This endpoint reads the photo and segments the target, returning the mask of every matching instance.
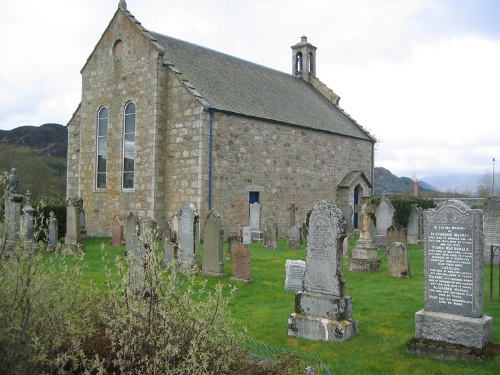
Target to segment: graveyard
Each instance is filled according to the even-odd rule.
[[[328,367],[332,374],[393,373],[428,374],[432,373],[477,374],[495,374],[500,367],[500,355],[487,363],[448,362],[408,354],[405,349],[405,343],[415,335],[415,313],[423,308],[424,300],[424,257],[422,245],[407,245],[411,266],[411,279],[390,277],[385,251],[378,251],[381,261],[381,271],[370,273],[347,272],[347,257],[342,260],[348,295],[353,296],[353,316],[359,323],[359,334],[345,342],[313,341],[301,338],[289,337],[287,333],[287,318],[294,309],[294,293],[285,290],[285,263],[287,259],[306,260],[306,244],[302,243],[299,250],[288,250],[288,239],[279,239],[277,250],[267,250],[260,241],[248,245],[251,255],[251,270],[252,284],[229,280],[233,272],[232,261],[224,259],[224,271],[228,276],[223,278],[197,275],[197,281],[207,280],[207,288],[214,288],[219,282],[228,285],[235,285],[237,289],[234,298],[229,305],[230,314],[235,321],[233,328],[237,330],[246,330],[249,336],[268,345],[318,356]],[[86,249],[85,260],[87,264],[82,282],[87,284],[92,280],[98,283],[105,283],[101,245],[105,244],[106,259],[111,262],[117,256],[124,256],[124,246],[109,247],[109,238],[89,238],[82,241]],[[489,302],[489,267],[484,268],[485,291],[484,314],[493,317],[493,343],[500,343],[500,326],[496,323],[500,318],[500,302]],[[350,239],[351,252],[355,245],[356,239]],[[201,243],[200,254],[203,259],[204,247]],[[224,243],[224,255],[228,244]]]

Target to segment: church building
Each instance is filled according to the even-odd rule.
[[[68,124],[68,150],[67,197],[83,197],[86,231],[92,236],[111,236],[111,222],[115,216],[126,217],[130,211],[156,219],[160,225],[175,214],[184,203],[192,203],[197,209],[202,224],[212,208],[219,212],[223,220],[226,236],[236,234],[238,225],[248,226],[250,203],[260,202],[262,222],[271,215],[278,220],[280,236],[286,236],[289,223],[289,207],[292,202],[297,208],[297,224],[301,223],[312,206],[321,199],[331,200],[338,205],[347,204],[353,207],[361,197],[371,194],[373,176],[375,139],[339,107],[339,97],[316,77],[317,50],[304,36],[291,49],[291,74],[279,71],[148,30],[128,11],[125,1],[121,0],[111,21],[81,70],[82,80],[81,101]]]

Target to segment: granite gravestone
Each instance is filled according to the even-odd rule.
[[[204,253],[202,269],[202,274],[219,277],[225,277],[223,258],[223,242],[224,230],[221,216],[215,209],[211,209],[204,223]]]
[[[352,256],[348,261],[348,270],[352,272],[373,272],[380,271],[381,265],[381,260],[377,258],[377,248],[373,243],[371,235],[371,219],[370,215],[373,211],[373,207],[370,202],[372,198],[367,196],[365,197],[361,197],[360,202],[356,207],[360,218],[359,223],[360,236],[355,247],[352,251]]]
[[[26,202],[25,206],[23,210],[23,236],[25,241],[31,244],[34,239],[34,213],[35,209],[31,205],[31,193],[28,191],[25,196]]]
[[[313,340],[334,341],[345,341],[355,336],[358,331],[358,325],[356,320],[352,319],[352,297],[345,295],[346,285],[342,270],[342,243],[345,236],[346,226],[342,213],[334,204],[323,200],[314,206],[311,214],[309,226],[309,236],[307,241],[305,270],[302,282],[302,290],[295,294],[295,312],[288,317],[288,336],[301,337]]]
[[[376,222],[376,226],[375,235],[373,236],[373,240],[375,244],[384,247],[386,242],[386,238],[385,238],[387,230],[390,226],[395,224],[395,214],[396,212],[394,207],[387,196],[388,195],[383,195],[381,200],[375,211]]]
[[[253,241],[259,241],[262,239],[261,224],[261,205],[257,202],[253,202],[255,203],[250,204],[250,208],[249,225],[251,229],[251,237]]]
[[[246,244],[237,243],[239,244],[235,244],[231,251],[232,260],[233,264],[233,275],[230,279],[231,281],[235,281],[248,283],[252,283],[251,275],[250,252]]]
[[[407,242],[411,244],[416,244],[422,242],[423,234],[423,209],[414,204],[412,204],[410,213],[408,221],[407,234]]]
[[[490,264],[491,260],[490,251],[491,253],[491,246],[500,246],[500,196],[491,196],[484,199],[483,215],[484,249],[484,258],[485,264]],[[499,264],[500,260],[500,257],[494,257],[494,264]]]
[[[242,238],[243,244],[248,244],[252,242],[251,231],[251,227],[243,227],[242,230]]]
[[[54,217],[50,217],[49,221],[48,236],[48,241],[47,246],[50,250],[54,251],[57,249],[58,245],[58,222],[56,218]]]
[[[174,265],[177,258],[178,252],[177,245],[176,240],[177,242],[177,234],[173,227],[172,222],[168,219],[166,219],[164,225],[161,242],[161,247],[163,250],[163,264],[166,268]]]
[[[276,218],[272,217],[268,217],[266,221],[264,226],[263,235],[263,245],[265,249],[277,250],[278,246],[278,226]]]
[[[129,212],[125,220],[124,225],[124,234],[125,250],[125,254],[128,254],[128,246],[130,242],[131,239],[139,234],[139,225],[140,221],[139,217],[136,213],[132,212]]]
[[[461,201],[451,200],[440,203],[435,209],[424,211],[424,272],[425,292],[424,309],[415,313],[415,338],[407,342],[407,351],[413,354],[421,354],[439,358],[455,359],[450,346],[462,346],[481,350],[491,343],[492,333],[492,318],[483,315],[484,295],[484,274],[482,212],[471,209]]]
[[[199,254],[199,245],[200,241],[199,236],[199,217],[195,207],[192,203],[184,203],[179,210],[179,230],[178,234],[179,262],[181,272],[190,273],[194,273],[198,272],[201,264]]]
[[[409,260],[407,248],[406,244],[397,241],[393,241],[387,248],[387,255],[388,261],[389,275],[392,277],[407,278],[411,278]]]
[[[291,250],[298,250],[300,249],[301,241],[300,231],[300,227],[296,225],[293,225],[289,227],[288,245],[288,249]]]
[[[110,246],[122,246],[125,244],[124,241],[124,224],[121,218],[117,216],[115,216],[115,217],[111,224],[111,237]]]
[[[133,236],[129,241],[127,248],[128,248],[127,259],[129,267],[128,269],[129,281],[129,285],[132,290],[136,293],[140,293],[144,291],[145,287],[145,266],[146,246],[143,240],[138,236]]]
[[[69,197],[66,202],[66,209],[67,213],[66,220],[66,233],[65,242],[61,250],[66,253],[75,253],[79,251],[85,249],[81,243],[81,236],[80,213],[83,207],[83,199],[80,197]]]
[[[82,238],[86,238],[87,234],[86,227],[85,211],[82,205],[82,207],[79,214],[80,216],[80,235]]]
[[[302,279],[304,274],[305,266],[305,262],[301,260],[291,260],[287,259],[285,265],[285,272],[286,270],[285,278],[285,285],[284,287],[285,291],[291,291],[296,292],[302,290]]]
[[[237,244],[242,243],[242,239],[240,236],[236,235],[231,235],[233,236],[229,236],[227,240],[227,247],[226,260],[232,260],[232,258],[231,254],[232,250],[236,243]]]
[[[298,209],[295,205],[294,203],[291,203],[288,209],[290,211],[290,215],[289,226],[297,225],[296,224],[296,213]]]

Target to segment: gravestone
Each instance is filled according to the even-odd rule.
[[[132,212],[129,212],[125,220],[124,225],[124,233],[125,251],[125,255],[129,254],[128,253],[128,246],[131,239],[139,234],[139,225],[140,221],[139,217],[136,213]]]
[[[58,222],[56,218],[54,217],[50,217],[49,221],[48,236],[48,241],[47,246],[50,250],[54,251],[57,249],[58,245]]]
[[[80,235],[82,238],[86,238],[87,234],[86,227],[86,219],[85,212],[82,205],[82,207],[79,214],[80,216]]]
[[[403,243],[406,247],[407,241],[407,232],[406,228],[401,225],[397,224],[391,226],[387,229],[386,240],[386,250],[388,250],[389,246],[394,242],[398,242]]]
[[[12,168],[9,175],[7,198],[5,202],[4,224],[7,226],[6,237],[6,246],[7,250],[11,250],[16,242],[20,239],[22,211],[21,207],[25,197],[19,193],[17,172],[16,168]]]
[[[257,202],[253,202],[255,203],[250,204],[250,208],[249,225],[251,229],[251,237],[253,241],[258,241],[262,240],[261,223],[261,205]]]
[[[491,196],[484,199],[483,215],[484,249],[484,260],[485,264],[490,264],[491,260],[490,254],[492,245],[496,246],[500,246],[500,196]],[[494,264],[498,265],[500,261],[500,257],[494,257]]]
[[[263,245],[265,249],[277,250],[278,246],[278,226],[276,218],[272,217],[268,217],[266,221],[264,226],[263,235]]]
[[[388,261],[389,275],[392,277],[407,278],[411,278],[410,269],[409,258],[406,244],[397,241],[393,241],[387,248],[387,255]]]
[[[227,240],[227,249],[226,260],[232,260],[232,255],[231,257],[233,247],[237,244],[242,243],[242,237],[241,237],[237,235],[232,235],[234,236],[229,236]]]
[[[290,215],[289,226],[293,226],[296,225],[296,213],[298,209],[295,205],[294,203],[291,203],[288,209],[290,211]]]
[[[127,248],[128,248],[127,259],[129,267],[128,269],[129,275],[129,285],[132,290],[136,293],[143,293],[145,289],[145,267],[146,245],[144,241],[139,237],[141,236],[134,235],[129,241]]]
[[[163,265],[166,267],[172,266],[177,259],[178,252],[177,243],[176,244],[177,238],[177,234],[173,227],[172,222],[168,219],[166,219],[164,225],[161,242],[161,247],[163,250]]]
[[[179,264],[181,272],[188,273],[197,273],[201,265],[199,254],[199,245],[200,241],[199,230],[199,217],[195,207],[192,203],[184,203],[179,210],[179,225],[178,240]]]
[[[202,269],[202,274],[219,277],[225,277],[223,258],[223,244],[224,230],[221,216],[215,209],[211,209],[204,223],[204,253]]]
[[[295,312],[288,317],[288,335],[314,340],[331,341],[345,341],[355,336],[358,332],[358,325],[356,320],[352,319],[352,297],[346,295],[346,285],[342,270],[342,245],[346,229],[346,224],[340,209],[330,202],[322,200],[313,207],[310,219],[306,253],[305,269],[302,281],[302,290],[295,294]]]
[[[24,211],[23,216],[23,234],[24,240],[28,242],[28,243],[32,243],[34,239],[34,213],[35,209],[31,205],[31,193],[28,191],[25,196],[26,202],[25,206],[23,210]]]
[[[65,242],[61,249],[65,253],[75,253],[81,250],[83,251],[85,247],[81,243],[81,236],[80,213],[83,208],[83,199],[80,197],[69,197],[66,202],[66,209],[67,213],[66,220],[66,231]]]
[[[117,216],[115,216],[115,217],[111,224],[111,237],[110,246],[121,246],[125,245],[124,238],[124,224],[121,218]]]
[[[291,291],[296,292],[302,290],[302,279],[304,274],[305,266],[305,261],[299,260],[291,260],[287,259],[285,265],[286,274],[285,283],[284,287],[285,291]]]
[[[246,244],[237,243],[239,244],[235,244],[231,251],[233,266],[233,275],[229,280],[239,282],[252,283],[251,275],[250,252]]]
[[[410,244],[416,244],[422,242],[423,234],[423,209],[414,204],[412,204],[410,213],[408,221],[407,234],[407,242]]]
[[[298,250],[300,249],[301,241],[300,231],[300,227],[296,225],[293,225],[289,227],[288,245],[288,249],[291,250]]]
[[[371,197],[365,196],[367,197],[361,197],[360,202],[356,207],[359,215],[359,224],[360,236],[352,252],[352,256],[348,261],[348,270],[352,272],[375,272],[380,271],[381,265],[381,260],[377,258],[377,248],[373,243],[371,235],[371,223],[372,221],[370,215],[373,211],[373,207],[370,203]]]
[[[157,223],[155,219],[148,217],[144,218],[139,218],[139,235],[144,242],[150,247],[157,239]]]
[[[252,242],[252,237],[251,227],[244,227],[243,226],[242,231],[243,244],[248,244]]]
[[[376,226],[375,235],[373,236],[373,240],[376,245],[383,247],[385,247],[386,242],[386,238],[385,238],[387,230],[390,226],[395,224],[395,214],[396,212],[394,207],[387,196],[388,195],[383,195],[381,200],[375,211],[376,222]]]
[[[484,297],[483,225],[481,211],[471,209],[461,201],[452,200],[441,203],[434,209],[424,211],[424,283],[425,289],[424,309],[415,313],[415,337],[406,344],[407,352],[442,359],[464,359],[463,347],[476,349],[476,354],[491,344],[492,334],[492,318],[483,315]],[[462,348],[457,352],[456,348]]]

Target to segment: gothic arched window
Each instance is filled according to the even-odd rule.
[[[126,104],[124,112],[124,122],[123,145],[123,178],[122,185],[123,189],[134,189],[134,184],[135,144],[136,115],[136,106],[132,101]]]

